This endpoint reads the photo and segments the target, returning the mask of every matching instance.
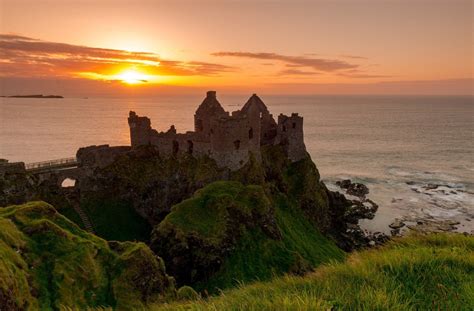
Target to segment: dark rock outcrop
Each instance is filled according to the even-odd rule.
[[[13,163],[12,164],[5,160],[0,161],[0,206],[5,206],[9,204],[18,204],[34,199],[37,191],[37,181],[30,175],[26,171],[24,163],[21,162]]]
[[[365,199],[366,195],[370,192],[369,191],[368,187],[363,184],[359,183],[354,183],[349,179],[345,179],[347,180],[337,181],[336,183],[341,189],[345,190],[347,194],[358,197],[362,199]]]
[[[239,240],[247,231],[258,228],[271,239],[281,239],[281,233],[277,225],[273,208],[262,187],[258,186],[245,186],[238,182],[215,182],[196,192],[192,197],[174,206],[171,212],[153,231],[151,246],[168,264],[168,270],[177,280],[181,284],[193,284],[208,277],[219,269],[227,256],[235,247]]]

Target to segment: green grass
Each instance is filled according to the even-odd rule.
[[[275,209],[277,224],[282,235],[282,240],[271,239],[259,229],[249,230],[243,237],[218,273],[205,282],[197,284],[196,288],[201,290],[205,289],[209,292],[214,293],[219,290],[258,280],[268,280],[288,272],[295,273],[305,273],[323,263],[334,261],[341,261],[345,255],[335,244],[319,233],[309,221],[305,219],[301,211],[291,207],[284,196],[279,196]]]
[[[174,281],[166,275],[163,262],[144,243],[120,242],[108,242],[84,231],[45,202],[31,202],[21,205],[0,208],[0,310],[58,310],[62,305],[82,309],[89,307],[112,306],[121,309],[133,309],[132,306],[144,307],[146,303],[162,300],[168,292],[174,290]]]
[[[199,190],[189,199],[183,201],[172,208],[172,212],[164,219],[160,226],[165,226],[171,224],[186,233],[195,232],[206,238],[213,239],[211,238],[220,239],[225,232],[226,220],[228,215],[227,206],[233,201],[237,199],[239,194],[243,191],[242,185],[237,182],[214,182],[203,189]]]
[[[82,208],[88,216],[92,223],[95,233],[99,236],[107,240],[126,241],[148,241],[151,233],[151,227],[147,221],[137,213],[131,205],[126,202],[111,200],[89,200],[80,204]]]
[[[210,184],[199,190],[190,198],[174,206],[170,214],[155,228],[152,239],[152,248],[166,260],[168,271],[175,275],[180,285],[190,285],[200,291],[215,293],[222,289],[233,287],[240,283],[258,280],[267,280],[288,272],[302,274],[323,263],[344,258],[344,253],[331,241],[322,235],[304,216],[302,211],[294,206],[294,202],[282,194],[269,195],[262,186],[246,185],[233,181],[218,181]],[[192,261],[182,261],[182,258],[192,258]]]
[[[352,254],[345,263],[332,263],[322,266],[312,273],[303,277],[291,276],[284,276],[269,282],[259,282],[223,292],[220,296],[193,302],[155,305],[153,310],[471,310],[474,305],[474,238],[458,234],[434,234],[427,236],[412,236],[398,239],[381,248]]]

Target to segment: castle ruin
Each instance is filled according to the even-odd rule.
[[[196,111],[194,117],[194,130],[178,134],[173,124],[167,132],[158,132],[151,127],[151,120],[147,117],[138,116],[134,111],[130,111],[128,121],[130,128],[131,144],[132,148],[144,145],[156,145],[161,156],[174,156],[185,153],[191,154],[196,157],[207,156],[215,160],[219,167],[227,167],[234,171],[247,163],[251,153],[259,161],[261,160],[260,147],[266,145],[282,145],[289,159],[293,162],[300,160],[306,156],[306,151],[303,134],[303,118],[294,113],[289,116],[279,114],[277,123],[261,99],[254,93],[240,110],[230,113],[225,111],[217,99],[215,91],[208,91],[206,97]]]

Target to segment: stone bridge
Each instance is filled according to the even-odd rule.
[[[53,170],[69,168],[73,167],[77,167],[78,163],[76,157],[72,157],[68,158],[64,158],[58,159],[39,162],[30,163],[26,164],[25,165],[26,170],[32,173],[35,173],[45,171],[49,171]]]
[[[81,171],[78,167],[78,162],[75,156],[68,158],[64,158],[32,163],[25,164],[26,171],[38,177],[40,182],[47,180],[50,181],[55,181],[60,187],[65,179],[70,179],[75,181],[81,176]]]
[[[39,162],[25,164],[26,171],[38,177],[38,180],[40,184],[44,182],[53,183],[63,190],[65,197],[79,216],[86,230],[94,234],[94,229],[93,224],[88,216],[81,207],[79,201],[73,197],[78,195],[76,187],[76,183],[82,174],[82,170],[78,166],[78,161],[76,157],[69,158],[65,158]],[[74,181],[74,183],[66,186],[62,183],[67,179]]]

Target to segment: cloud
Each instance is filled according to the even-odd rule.
[[[298,76],[296,75],[305,76],[311,76],[320,74],[320,73],[312,71],[305,71],[297,69],[286,69],[288,70],[283,70],[279,72],[279,75],[287,75]]]
[[[339,55],[339,57],[353,59],[368,60],[368,58],[363,56],[352,55],[342,54],[343,55]]]
[[[283,55],[275,53],[262,53],[244,52],[224,51],[212,53],[211,55],[221,57],[234,57],[249,58],[263,60],[274,60],[283,62],[287,65],[299,67],[308,67],[314,70],[328,72],[332,72],[340,70],[358,68],[360,65],[349,63],[343,60],[335,59],[316,58],[304,56],[291,56]]]
[[[349,73],[339,73],[338,75],[343,77],[354,78],[389,78],[394,76],[377,74],[362,73],[364,72],[358,73],[353,73],[347,72]]]
[[[132,67],[153,75],[190,76],[210,76],[235,70],[232,66],[196,61],[162,60],[158,54],[147,52],[132,52],[123,50],[99,48],[46,41],[13,34],[0,34],[0,65],[2,69],[0,76],[46,76],[71,77],[83,72],[109,75],[127,67]]]

